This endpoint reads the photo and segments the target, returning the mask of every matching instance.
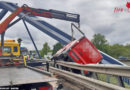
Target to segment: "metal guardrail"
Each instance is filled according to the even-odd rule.
[[[100,73],[113,75],[118,76],[130,77],[130,66],[115,65],[113,64],[91,64],[83,65],[71,62],[57,61],[56,60],[56,64],[59,65],[75,69],[82,70],[86,70],[92,72]],[[43,61],[44,63],[48,62],[49,63],[55,63],[50,60],[40,59],[36,59],[36,61]]]
[[[113,75],[118,76],[130,77],[130,66],[126,66],[116,65],[104,64],[106,65],[99,64],[101,65],[97,64],[93,64],[83,65],[74,63],[66,62],[58,61],[56,64],[67,67],[80,70],[86,70],[92,72],[100,73]]]
[[[49,76],[53,76],[53,73],[48,72],[44,70],[41,70],[33,67],[27,66],[25,67],[28,68],[37,72],[42,73]]]
[[[61,70],[62,68],[61,66],[65,66],[63,68],[66,67],[71,68],[68,70],[73,71],[70,69],[74,69],[81,70],[81,75],[82,73],[82,71],[86,70],[87,71],[93,72],[95,74],[93,74],[95,79],[98,79],[97,74],[100,73],[98,74],[102,73],[103,74],[110,75],[114,76],[112,75],[116,76],[117,80],[118,80],[117,83],[119,86],[124,87],[125,87],[124,81],[125,82],[128,84],[129,84],[130,70],[130,66],[115,65],[111,64],[91,64],[83,65],[71,62],[58,61],[54,62],[50,60],[48,60],[38,59],[41,61],[51,63],[49,64],[55,66],[59,65],[58,66]],[[107,79],[106,77],[106,82],[110,82],[110,79],[108,75],[108,77]]]
[[[51,60],[41,59],[32,59],[35,61],[41,61],[45,63],[46,62],[53,62]]]
[[[98,80],[91,78],[76,74],[66,71],[54,68],[55,67],[50,67],[50,71],[53,72],[53,73],[58,75],[59,77],[64,78],[64,79],[73,83],[76,83],[74,84],[79,86],[80,85],[84,87],[85,87],[84,90],[88,89],[95,90],[128,90],[128,89],[118,86],[108,83]]]

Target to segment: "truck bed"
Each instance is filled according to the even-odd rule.
[[[25,67],[0,67],[0,86],[8,86],[12,85],[10,86],[15,85],[27,84],[36,83],[45,82],[56,81],[56,79],[43,74],[44,73],[40,73]]]

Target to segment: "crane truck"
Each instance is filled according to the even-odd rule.
[[[59,41],[66,46],[63,48],[54,55],[55,60],[59,60],[61,59],[65,61],[72,61],[81,64],[87,64],[92,63],[96,64],[100,62],[102,58],[102,57],[99,52],[91,42],[84,36],[79,39],[76,40],[74,37],[72,41],[71,42],[72,37],[66,34],[58,29],[47,23],[43,21],[39,21],[34,20],[31,18],[29,17],[42,16],[40,17],[53,18],[58,19],[65,20],[78,23],[78,25],[80,21],[79,18],[79,14],[76,14],[70,13],[54,10],[37,9],[29,7],[26,5],[21,6],[23,7],[18,7],[17,5],[10,3],[0,1],[0,8],[2,8],[6,10],[3,10],[2,13],[1,18],[7,13],[7,8],[12,12],[0,25],[1,42],[0,53],[0,58],[3,62],[6,59],[10,59],[8,58],[3,58],[2,56],[3,54],[4,38],[5,33],[9,27],[10,27],[17,23],[18,21],[23,20],[24,23],[24,19],[25,20],[33,25],[43,32],[44,32],[55,39]],[[6,86],[15,85],[21,87],[28,87],[29,89],[36,85],[38,89],[41,90],[48,90],[48,88],[46,89],[40,89],[40,87],[44,86],[45,83],[49,82],[50,79],[42,78],[37,78],[42,76],[37,75],[38,73],[33,72],[25,68],[21,68],[21,71],[19,68],[13,67],[10,67],[6,68],[0,68],[0,72],[3,72],[6,76],[7,74],[7,78],[6,80],[4,75],[0,75],[0,78],[2,78],[4,79],[0,79],[1,80],[6,81],[1,85]],[[11,23],[11,21],[17,16],[21,17],[20,18]],[[27,77],[28,76],[32,76],[31,77],[27,79]],[[43,86],[37,86],[37,82],[38,84]],[[25,24],[26,28],[28,27]],[[33,74],[30,75],[31,72]],[[24,75],[21,73],[24,73]],[[19,86],[22,85],[24,86]],[[6,9],[4,8],[6,7]],[[52,80],[54,80],[53,78]],[[8,75],[9,74],[11,75]],[[21,78],[23,79],[20,79]],[[30,79],[32,80],[29,80]],[[34,79],[36,80],[33,80]],[[44,81],[41,81],[42,80]],[[0,81],[1,82],[3,81]]]
[[[64,55],[63,56],[66,56],[70,58],[69,60],[71,60],[77,63],[81,64],[96,63],[100,62],[100,61],[102,57],[98,51],[95,47],[87,38],[87,37],[83,36],[85,37],[79,38],[81,39],[75,40],[75,39],[67,44],[62,50],[59,50],[62,52],[59,52],[60,54],[60,55],[57,53],[55,56],[56,57],[61,56],[61,55],[63,51]],[[53,18],[65,20],[77,22],[79,22],[79,15],[74,14],[70,13],[63,12],[59,12],[55,10],[51,10],[37,9],[32,8],[27,6],[28,5],[24,5],[21,7],[16,9],[5,21],[0,24],[0,34],[2,34],[3,35],[6,30],[6,29],[11,21],[20,13],[22,12],[26,15],[31,15],[40,16],[48,18]],[[3,40],[1,40],[2,44],[1,42],[1,47],[0,52],[1,50],[0,54],[2,52],[3,42]],[[60,13],[61,15],[63,17],[60,17]],[[66,57],[64,57],[62,57],[64,58]]]

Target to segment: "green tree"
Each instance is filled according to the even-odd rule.
[[[130,60],[130,44],[126,44],[124,47],[125,49],[124,56],[129,58]]]
[[[54,55],[57,51],[63,47],[61,44],[62,43],[56,43],[53,47],[52,55]]]
[[[45,54],[46,56],[49,51],[50,53],[50,48],[47,42],[44,44],[43,43],[43,47],[41,51],[40,50],[41,57],[44,57]]]
[[[106,39],[105,40],[105,36],[99,33],[94,35],[92,41],[91,39],[92,42],[96,47],[97,48],[102,51],[106,53],[109,53],[109,45]]]
[[[120,55],[121,56],[128,57],[130,60],[130,44],[124,45],[119,44],[109,45],[106,39],[105,40],[105,36],[100,34],[95,34],[93,37],[92,41],[91,39],[92,42],[96,47],[97,48],[102,51],[108,54],[113,57],[118,59]]]
[[[117,44],[113,44],[115,45],[111,45],[110,48],[109,53],[110,51],[109,55],[111,55],[113,57],[118,58],[120,56],[124,56],[125,49],[123,45]]]

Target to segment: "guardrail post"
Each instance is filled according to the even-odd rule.
[[[70,68],[69,67],[70,72],[72,72],[74,71]]]
[[[54,67],[58,66],[56,64],[56,60],[54,60],[54,65],[53,63]]]
[[[49,63],[50,62],[46,61],[46,68],[49,73]]]
[[[83,70],[81,70],[81,75],[85,76],[85,74]]]
[[[117,77],[118,81],[118,85],[124,87],[125,87],[123,80],[121,76],[119,76]]]
[[[107,75],[106,80],[107,83],[110,83],[110,75]]]
[[[98,80],[98,78],[97,73],[92,73],[93,78],[94,78]]]
[[[62,70],[62,66],[58,65],[58,68]]]

